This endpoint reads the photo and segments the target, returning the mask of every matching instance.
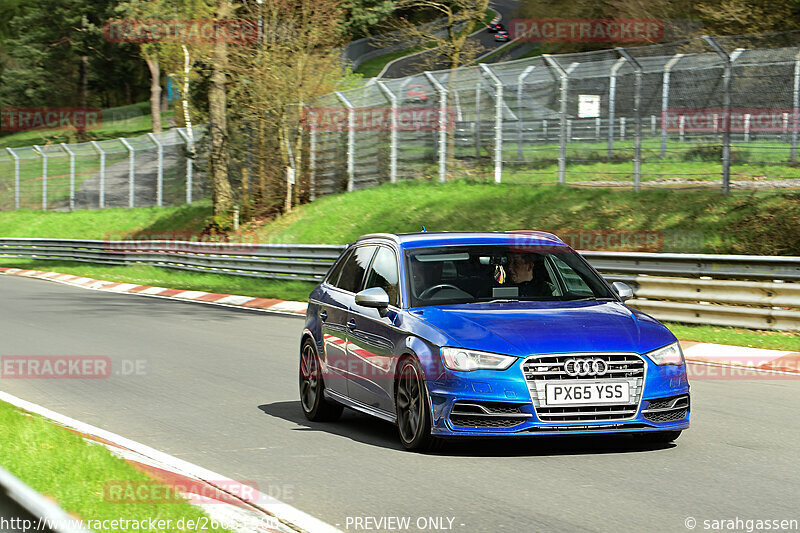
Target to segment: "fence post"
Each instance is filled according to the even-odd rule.
[[[354,174],[355,129],[355,121],[354,108],[347,98],[340,92],[335,92],[337,97],[345,106],[348,110],[348,130],[347,153],[347,173],[348,175],[347,188],[348,193],[354,191]]]
[[[560,184],[564,184],[566,179],[566,164],[567,106],[568,84],[568,72],[562,68],[560,64],[548,54],[543,54],[542,56],[550,67],[560,79],[560,121],[558,169],[558,180]]]
[[[475,131],[475,154],[476,160],[480,158],[481,130],[481,100],[482,92],[481,90],[482,80],[478,79],[476,86],[476,108]]]
[[[19,157],[12,149],[7,147],[6,149],[9,154],[13,157],[14,161],[14,166],[15,198],[15,209],[20,209],[20,168]]]
[[[192,130],[189,128],[182,128],[186,131],[182,131],[180,128],[176,130],[186,144],[187,151],[186,172],[186,203],[191,205],[192,201],[193,173],[193,167],[194,147]]]
[[[703,36],[703,38],[718,55],[723,60],[723,109],[722,156],[722,190],[723,194],[727,194],[730,190],[731,136],[730,138],[731,120],[730,114],[732,67],[733,63],[736,59],[744,50],[739,48],[729,55],[711,36]]]
[[[800,51],[795,57],[793,87],[793,123],[791,147],[791,161],[794,162],[797,160],[798,131],[800,125]]]
[[[106,155],[100,146],[96,141],[90,141],[91,144],[100,157],[99,186],[99,208],[105,208],[105,177]]]
[[[663,159],[666,155],[667,135],[667,129],[665,122],[667,115],[669,103],[669,92],[671,72],[672,69],[685,54],[675,54],[671,59],[666,62],[663,71],[662,80],[661,131],[661,156]]]
[[[156,199],[156,203],[158,207],[162,207],[163,203],[163,146],[162,144],[153,133],[148,133],[148,136],[152,142],[157,146],[157,155],[158,159],[157,164],[157,176]]]
[[[749,113],[745,113],[744,116],[744,141],[749,143],[750,139],[750,126],[751,114]]]
[[[494,144],[494,179],[495,183],[500,183],[502,178],[502,146],[503,138],[502,134],[503,112],[503,92],[504,86],[501,79],[494,73],[488,65],[484,64],[480,64],[483,73],[491,79],[495,85],[495,120],[494,131],[495,135]]]
[[[316,198],[316,172],[317,140],[317,133],[316,129],[317,123],[316,117],[314,112],[309,112],[307,115],[310,119],[308,123],[309,131],[309,197],[310,201],[314,201]]]
[[[47,182],[48,164],[48,160],[47,156],[42,148],[38,145],[34,145],[35,151],[39,152],[42,157],[42,210],[47,210]]]
[[[522,148],[523,142],[523,114],[522,103],[524,88],[524,80],[534,71],[535,67],[534,65],[529,65],[518,77],[517,82],[517,93],[518,131],[517,154],[517,160],[522,162],[523,156],[523,152]]]
[[[448,125],[447,104],[447,90],[431,73],[426,71],[424,75],[439,94],[439,146],[438,148],[439,182],[446,182],[447,159],[447,129]]]
[[[398,136],[398,103],[396,95],[381,81],[377,81],[376,84],[384,95],[389,100],[392,110],[391,119],[390,142],[390,183],[396,183],[397,179]]]
[[[624,48],[618,47],[617,52],[630,63],[634,70],[635,81],[634,90],[634,98],[633,107],[635,124],[634,125],[634,189],[639,192],[641,185],[641,144],[642,138],[641,99],[642,77],[642,68],[638,61]]]
[[[75,155],[73,151],[64,143],[60,143],[61,148],[69,155],[70,159],[70,180],[69,201],[69,205],[70,211],[74,211],[75,187]]]
[[[625,61],[625,57],[621,57],[611,66],[609,77],[609,119],[608,142],[608,155],[610,158],[613,154],[614,134],[615,106],[616,80],[617,73]]]
[[[135,150],[125,138],[119,138],[120,142],[125,146],[129,153],[129,208],[133,208],[135,205]]]

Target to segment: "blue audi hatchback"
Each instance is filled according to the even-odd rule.
[[[585,259],[551,233],[520,231],[516,232],[435,232],[365,235],[347,247],[310,296],[300,353],[299,378],[301,405],[306,418],[313,421],[337,420],[345,406],[396,424],[402,445],[409,450],[425,450],[448,438],[475,437],[629,433],[651,442],[670,442],[689,426],[690,398],[683,353],[674,335],[655,319],[624,304],[632,295],[631,288],[620,282],[609,284]]]

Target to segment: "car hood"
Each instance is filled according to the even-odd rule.
[[[451,338],[459,345],[471,349],[522,356],[536,354],[580,352],[626,352],[645,353],[673,342],[676,338],[668,329],[649,316],[633,310],[618,302],[581,301],[577,302],[526,302],[488,303],[417,308],[412,313]]]

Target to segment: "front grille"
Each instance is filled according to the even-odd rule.
[[[531,397],[536,415],[543,422],[587,422],[628,420],[636,417],[644,384],[645,368],[645,361],[637,354],[623,353],[599,354],[587,353],[585,354],[567,354],[532,356],[523,362],[522,369]],[[627,381],[629,389],[629,402],[624,404],[594,404],[563,406],[546,406],[546,384],[555,381],[573,381],[575,380],[606,381],[604,380]],[[600,359],[606,364],[605,373],[600,376],[574,376],[567,373],[565,362],[570,359]]]
[[[455,402],[452,408],[449,417],[451,425],[460,427],[479,428],[511,428],[519,425],[531,418],[531,414],[522,412],[518,405],[493,402]]]
[[[660,423],[677,421],[686,418],[689,410],[689,397],[686,395],[681,396],[651,400],[648,401],[647,407],[643,411],[644,418],[650,421]]]

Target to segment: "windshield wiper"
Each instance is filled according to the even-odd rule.
[[[591,296],[587,297],[571,299],[567,299],[564,301],[615,301],[615,299],[614,298],[606,297],[600,297]]]

